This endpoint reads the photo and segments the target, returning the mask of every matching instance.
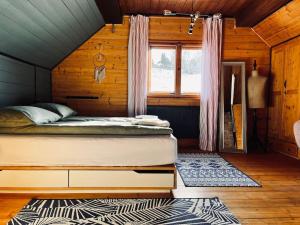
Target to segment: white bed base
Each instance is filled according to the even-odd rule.
[[[100,194],[106,193],[108,198],[110,193],[131,193],[139,195],[149,193],[171,193],[172,189],[176,188],[176,170],[174,164],[169,164],[175,162],[177,153],[177,139],[171,135],[138,137],[123,138],[125,137],[69,136],[31,136],[22,135],[18,136],[6,135],[0,135],[0,194],[31,194],[37,197],[43,194],[65,193],[76,194]]]
[[[171,194],[172,189],[176,188],[176,170],[173,164],[172,165],[140,167],[0,167],[0,194],[11,194],[15,193],[22,194],[33,194],[36,198],[41,194],[88,194],[131,193],[135,194],[152,193]]]

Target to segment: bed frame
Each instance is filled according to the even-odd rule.
[[[91,167],[73,166],[46,167],[10,166],[0,167],[0,195],[10,196],[14,196],[18,195],[27,196],[38,198],[58,198],[62,195],[66,198],[82,197],[86,198],[93,197],[133,197],[170,197],[172,189],[176,188],[176,169],[174,164],[169,165],[155,166],[146,166],[120,167],[116,166],[110,167]]]

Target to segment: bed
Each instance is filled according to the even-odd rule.
[[[170,194],[171,190],[176,187],[176,172],[174,164],[177,156],[177,140],[172,134],[172,129],[167,126],[160,126],[140,124],[141,119],[120,117],[89,117],[69,116],[53,122],[13,127],[0,127],[0,193],[24,193],[28,194],[63,193],[81,194],[86,193],[133,193],[137,194],[144,193]]]

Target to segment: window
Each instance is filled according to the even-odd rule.
[[[189,48],[184,48],[182,49],[181,62],[181,92],[182,94],[189,93],[200,93],[200,87],[201,71],[202,55],[202,51],[201,49]]]
[[[176,61],[176,48],[165,48],[161,47],[163,48],[152,48],[151,51],[151,67],[150,88],[150,92],[153,93],[175,93]]]
[[[202,51],[200,47],[184,45],[180,44],[166,45],[150,44],[150,54],[149,81],[148,94],[151,96],[165,96],[182,97],[199,95],[200,91],[201,66],[202,60]]]

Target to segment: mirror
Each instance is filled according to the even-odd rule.
[[[220,152],[247,153],[247,140],[246,136],[247,126],[246,103],[245,66],[245,62],[222,62],[221,81],[220,111],[219,138],[219,148]]]

